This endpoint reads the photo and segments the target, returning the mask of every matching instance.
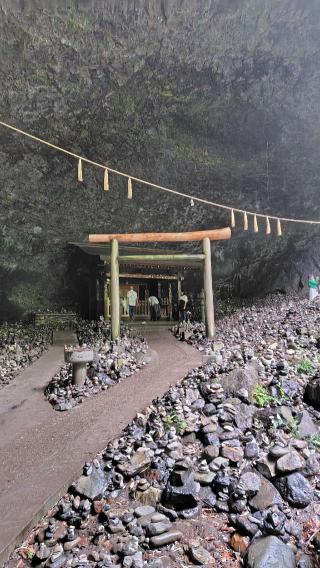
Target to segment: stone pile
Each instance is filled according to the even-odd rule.
[[[121,331],[121,337],[116,341],[111,341],[110,325],[102,323],[78,321],[77,334],[79,345],[94,348],[94,360],[89,365],[85,382],[82,386],[72,384],[72,365],[68,364],[61,367],[59,371],[51,380],[46,390],[47,398],[56,411],[66,411],[81,403],[87,398],[109,388],[125,378],[130,376],[145,365],[146,359],[145,355],[148,348],[146,341],[133,328],[123,327]]]
[[[32,325],[19,323],[13,324],[4,324],[0,325],[0,388],[7,384],[20,372],[39,358],[52,342],[52,330],[50,326],[39,326],[35,327]]]
[[[319,565],[320,543],[320,453],[319,408],[309,405],[309,387],[318,377],[320,342],[318,336],[320,306],[306,302],[285,303],[284,298],[239,311],[236,316],[221,322],[217,341],[204,345],[204,338],[199,339],[208,359],[204,366],[191,372],[181,383],[171,388],[164,397],[157,399],[126,428],[121,437],[109,443],[105,450],[84,467],[83,474],[31,535],[20,551],[26,566],[31,564],[57,568],[61,566],[122,566],[130,568],[182,566],[188,563],[207,566],[236,568],[243,565],[249,568],[315,568]],[[18,565],[14,556],[9,563],[10,568]]]

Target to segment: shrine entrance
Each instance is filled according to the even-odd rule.
[[[159,284],[162,279],[167,279],[169,283],[167,303],[169,312],[168,319],[172,318],[172,302],[169,301],[172,296],[172,285],[170,290],[170,280],[174,280],[172,274],[158,274],[154,271],[164,267],[170,268],[180,266],[185,270],[188,265],[203,268],[203,283],[205,306],[205,319],[208,338],[214,338],[214,311],[212,277],[211,256],[211,241],[230,239],[232,230],[228,227],[223,229],[180,233],[147,233],[125,234],[105,234],[89,235],[88,242],[92,245],[106,248],[100,257],[107,269],[104,293],[104,311],[106,320],[111,315],[111,326],[112,338],[116,339],[120,334],[120,317],[127,317],[125,302],[123,296],[127,285],[136,286],[139,300],[138,305],[138,314],[144,318],[148,316],[148,304],[149,288],[145,287],[145,297],[141,299],[140,290],[143,280],[153,280]],[[191,242],[193,241],[202,241],[202,253],[196,254],[188,254],[170,251],[162,251],[151,249],[152,252],[136,253],[130,246],[128,254],[123,249],[122,244],[148,242]],[[177,293],[178,299],[181,292],[181,281],[178,274],[177,281]],[[137,272],[130,272],[124,273],[123,269],[126,265],[134,268]],[[143,270],[147,267],[149,274],[143,274]],[[119,251],[119,242],[121,246],[121,255]],[[136,280],[135,285],[130,282]]]

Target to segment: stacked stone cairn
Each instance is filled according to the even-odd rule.
[[[50,326],[39,326],[35,327],[30,324],[19,323],[11,324],[5,323],[0,325],[0,388],[10,383],[15,376],[39,358],[52,342],[52,330]]]
[[[219,567],[276,568],[315,568],[319,566],[320,540],[320,438],[319,371],[320,339],[319,334],[320,306],[315,303],[288,300],[277,297],[255,307],[246,308],[219,324],[216,341],[209,344],[200,338],[207,360],[204,366],[189,373],[185,379],[156,400],[130,423],[121,436],[109,444],[92,462],[85,464],[82,474],[7,564],[13,568],[23,559],[24,564],[57,568],[63,566],[122,566],[129,568],[184,566],[190,564]]]
[[[94,354],[93,361],[88,365],[87,377],[83,385],[73,384],[72,365],[68,364],[62,366],[59,371],[51,380],[46,390],[47,398],[56,411],[67,411],[81,403],[87,398],[107,389],[133,374],[144,366],[147,360],[146,354],[148,349],[146,341],[136,330],[124,326],[121,330],[121,337],[115,341],[111,341],[111,334],[110,325],[100,322],[88,322],[80,320],[77,327],[77,336],[80,349],[86,347],[93,349]],[[66,345],[66,351],[79,348]]]

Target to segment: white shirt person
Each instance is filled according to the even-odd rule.
[[[129,291],[127,293],[127,298],[129,309],[129,316],[131,320],[133,320],[136,314],[136,308],[138,300],[138,296],[137,292],[133,289],[133,286],[131,286]]]

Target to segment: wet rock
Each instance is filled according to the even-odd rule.
[[[311,486],[307,479],[300,473],[293,473],[289,475],[281,477],[275,480],[275,484],[281,494],[292,506],[304,508],[310,503],[313,497],[313,491]]]
[[[246,568],[269,568],[273,567],[290,568],[296,568],[295,558],[294,554],[290,548],[275,536],[268,536],[255,540],[250,546],[247,553],[245,564]]]

